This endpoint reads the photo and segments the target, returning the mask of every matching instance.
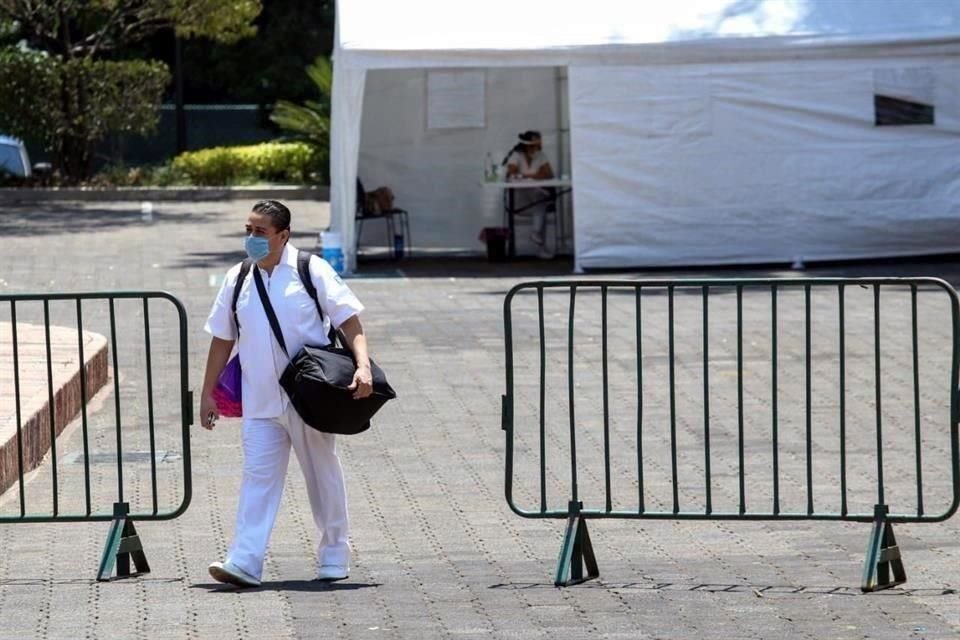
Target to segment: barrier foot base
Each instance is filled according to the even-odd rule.
[[[568,520],[555,577],[555,586],[569,586],[599,577],[598,567],[587,527],[586,520],[579,514],[580,504],[571,503],[570,516]]]
[[[108,535],[97,576],[97,581],[107,581],[112,579],[111,575],[116,565],[116,577],[120,578],[150,572],[149,566],[133,521],[128,519],[129,507],[128,503],[114,503],[114,515]],[[131,573],[129,564],[132,558],[136,571]]]
[[[868,545],[861,588],[864,593],[893,587],[905,583],[907,579],[900,553],[894,534],[892,524],[885,519],[889,508],[885,505],[875,505],[875,515],[871,535]]]

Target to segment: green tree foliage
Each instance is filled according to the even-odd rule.
[[[0,20],[19,24],[21,36],[30,48],[51,52],[67,58],[95,57],[106,52],[119,51],[157,32],[173,28],[182,38],[201,37],[220,42],[230,43],[255,34],[255,29],[251,24],[261,10],[260,0],[113,0],[0,0]]]
[[[302,105],[285,100],[278,100],[271,115],[271,120],[284,130],[290,133],[294,139],[300,140],[312,146],[316,151],[324,176],[328,173],[330,121],[330,100],[332,92],[332,65],[328,58],[320,56],[305,69],[317,94],[316,99],[306,100]]]
[[[0,49],[0,95],[0,131],[20,137],[37,137],[47,143],[54,135],[58,127],[59,93],[61,77],[59,60],[41,52],[24,51],[11,47]]]
[[[257,36],[229,46],[197,41],[183,42],[184,84],[187,101],[193,103],[242,103],[262,105],[266,111],[278,98],[299,101],[310,97],[315,93],[310,80],[303,72],[304,67],[320,55],[329,56],[332,50],[334,25],[334,0],[263,0],[263,9],[255,22]],[[172,42],[168,37],[152,41],[152,56],[169,61],[173,59]]]
[[[140,134],[150,133],[156,125],[160,100],[165,87],[170,81],[169,71],[162,63],[147,61],[111,61],[82,58],[67,60],[37,52],[9,48],[0,50],[0,85],[5,89],[0,94],[0,130],[40,142],[58,158],[58,168],[67,176],[85,177],[91,161],[92,144],[112,132]]]
[[[0,129],[43,142],[53,154],[55,166],[69,183],[82,180],[90,174],[93,145],[110,133],[147,133],[156,126],[162,94],[171,77],[164,63],[121,59],[125,50],[157,32],[173,29],[184,38],[203,37],[227,44],[256,33],[252,22],[261,9],[260,0],[49,0],[0,0],[0,42],[18,40],[18,44],[0,49],[0,85],[5,89],[0,96]]]

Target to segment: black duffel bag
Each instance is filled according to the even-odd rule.
[[[347,349],[328,346],[304,346],[292,359],[281,376],[280,383],[288,395],[295,409],[306,424],[320,431],[338,434],[357,434],[369,428],[371,418],[387,401],[396,397],[382,370],[371,359],[370,364],[373,382],[373,394],[361,399],[352,398],[353,391],[346,389],[352,382],[356,367],[352,353]]]
[[[353,399],[353,392],[347,388],[352,382],[357,365],[350,349],[330,346],[305,346],[293,356],[282,374],[279,382],[289,397],[296,411],[307,425],[322,432],[347,435],[360,433],[370,428],[370,419],[387,401],[396,397],[396,393],[389,384],[381,368],[370,359],[373,388],[371,395],[361,399]],[[277,318],[264,286],[258,270],[254,269],[255,283],[275,337],[283,350],[289,356]]]

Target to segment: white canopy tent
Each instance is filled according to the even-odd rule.
[[[332,114],[331,169],[332,227],[342,232],[349,269],[354,267],[354,209],[358,158],[367,188],[388,183],[397,194],[397,205],[409,209],[417,247],[480,247],[475,238],[480,228],[500,221],[496,207],[481,184],[485,152],[499,160],[521,129],[543,129],[547,153],[573,179],[574,249],[576,268],[752,263],[890,256],[960,251],[960,2],[949,0],[595,0],[586,4],[569,0],[454,2],[447,0],[354,0],[338,3]],[[431,95],[441,85],[459,92],[463,111],[448,113]]]

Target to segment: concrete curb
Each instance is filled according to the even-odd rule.
[[[214,201],[258,199],[302,200],[328,201],[330,193],[329,186],[253,186],[247,187],[131,187],[109,189],[87,188],[0,188],[0,205],[8,204],[27,204],[54,201],[93,201],[102,202],[147,200],[154,201]]]
[[[50,327],[54,428],[51,430],[46,345],[43,327],[18,323],[17,327],[22,448],[24,475],[40,464],[51,446],[51,432],[58,436],[80,411],[82,404],[91,398],[108,380],[107,340],[103,335],[84,331],[84,342],[86,398],[82,398],[76,333],[75,329],[63,327]],[[20,464],[18,459],[16,405],[13,398],[14,384],[12,366],[0,376],[0,384],[6,392],[0,405],[0,495],[19,480]],[[13,363],[11,324],[0,322],[0,361]]]

